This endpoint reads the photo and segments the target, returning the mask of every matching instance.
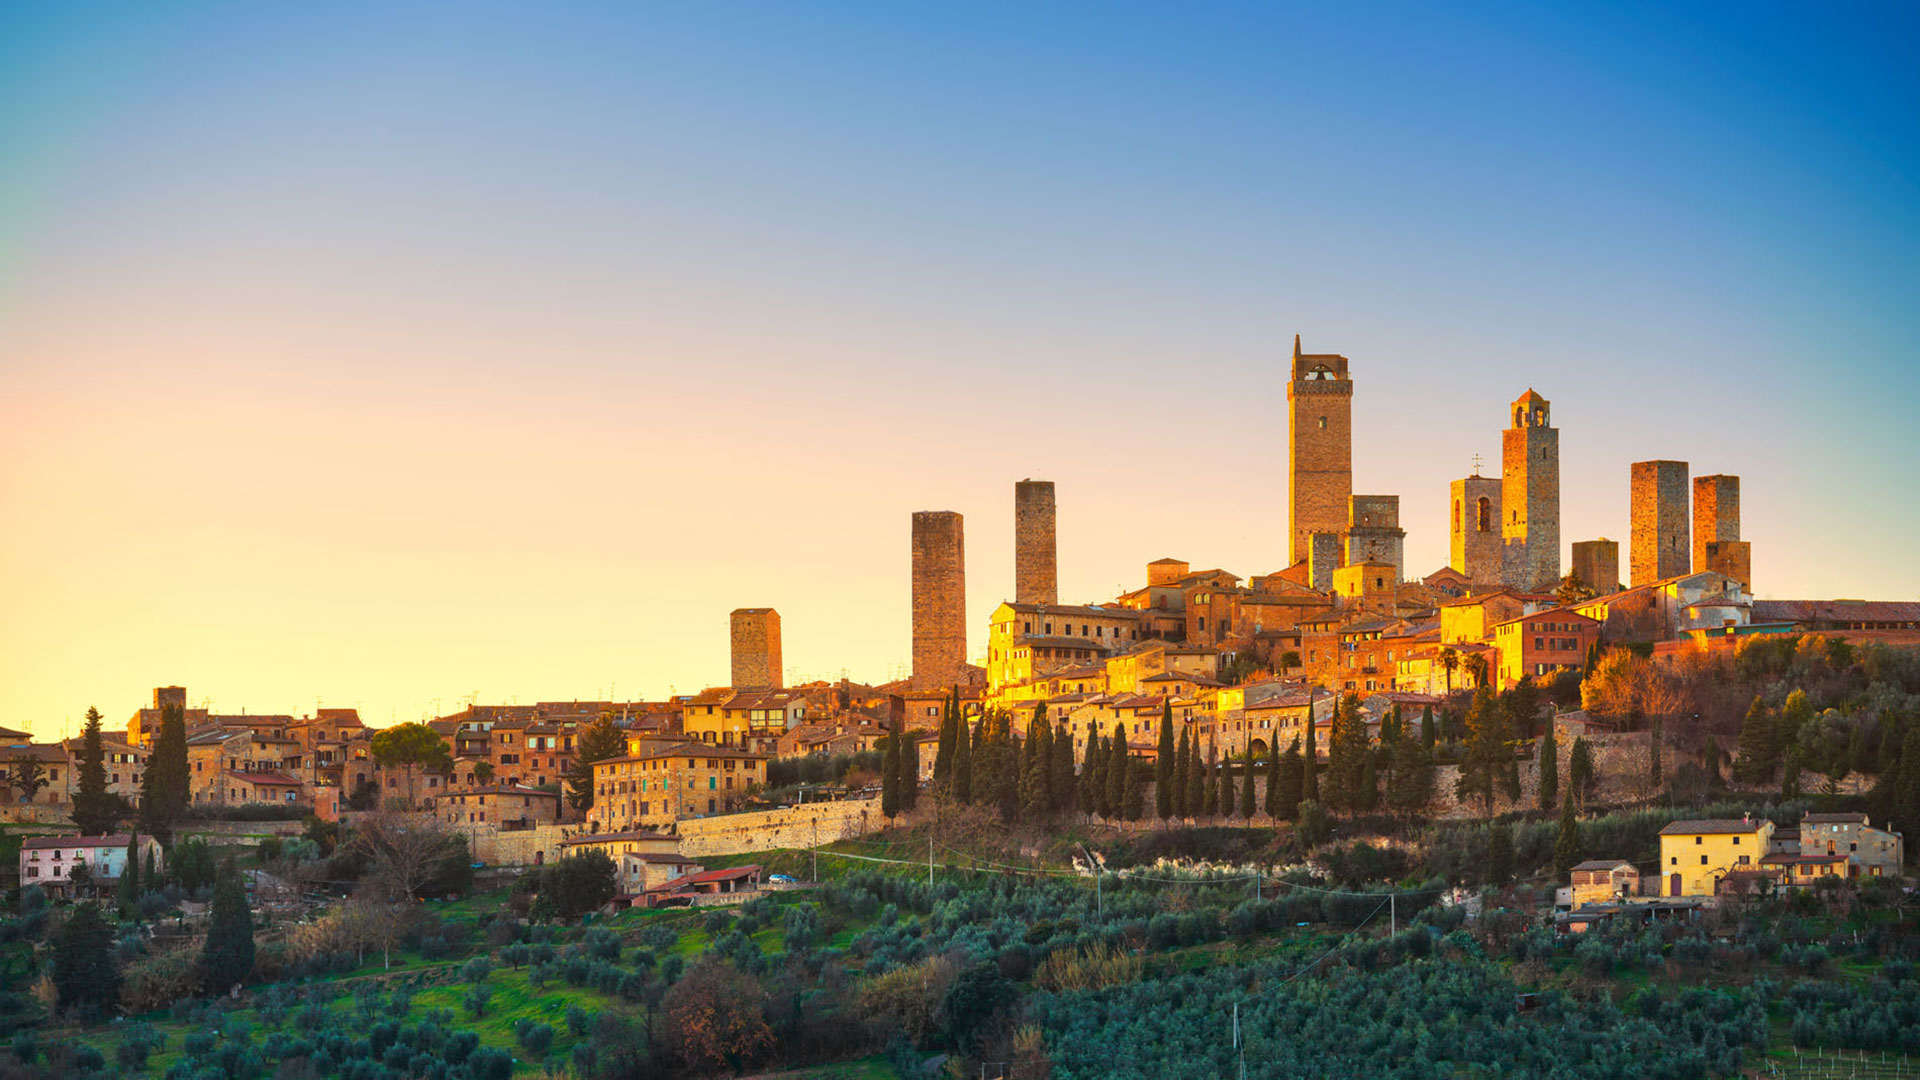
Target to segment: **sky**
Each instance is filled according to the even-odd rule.
[[[780,609],[790,678],[901,676],[909,656],[909,520],[916,509],[965,514],[971,653],[1012,582],[1012,485],[1027,476],[1058,484],[1061,600],[1108,600],[1165,555],[1250,576],[1286,563],[1285,380],[1293,341],[1352,360],[1355,491],[1400,495],[1410,576],[1445,564],[1447,483],[1498,457],[1506,404],[1531,387],[1550,399],[1562,440],[1562,542],[1628,535],[1628,463],[1661,457],[1740,477],[1757,596],[1920,598],[1920,434],[1920,10],[1905,4],[1526,5],[182,4],[0,7],[0,724],[55,738],[97,705],[115,727],[167,683],[222,712],[354,707],[380,725],[488,702],[657,697],[727,681],[727,612],[745,605]]]

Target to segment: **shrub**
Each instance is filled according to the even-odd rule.
[[[483,983],[493,971],[493,964],[487,957],[475,957],[464,964],[461,971],[463,980],[472,983]]]
[[[492,995],[492,987],[482,983],[472,986],[463,997],[463,1006],[468,1014],[476,1018],[484,1016],[486,1008]]]
[[[531,1055],[542,1057],[551,1046],[556,1032],[550,1025],[523,1019],[518,1022],[515,1029],[516,1041]]]
[[[1140,978],[1144,967],[1144,960],[1104,942],[1097,942],[1083,948],[1054,952],[1041,961],[1034,975],[1034,982],[1043,988],[1056,991],[1091,990],[1134,982]]]
[[[577,1004],[569,1006],[565,1015],[565,1023],[570,1033],[577,1037],[585,1037],[593,1027],[593,1016],[584,1008]]]

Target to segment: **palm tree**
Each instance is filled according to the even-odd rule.
[[[1482,654],[1477,653],[1466,660],[1465,665],[1469,675],[1474,681],[1476,687],[1486,686],[1488,675],[1487,658]]]
[[[1439,662],[1446,674],[1446,683],[1447,693],[1451,692],[1454,673],[1459,668],[1461,661],[1457,650],[1449,646],[1441,649],[1438,655]]]

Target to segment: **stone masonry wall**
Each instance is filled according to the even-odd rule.
[[[802,848],[863,835],[878,830],[884,822],[878,798],[802,804],[791,808],[682,820],[677,824],[681,853],[690,858],[744,853],[779,848]]]
[[[960,681],[966,658],[964,527],[962,514],[949,511],[923,511],[912,514],[912,681],[917,688],[948,686]]]
[[[1054,483],[1027,479],[1017,483],[1015,489],[1015,602],[1053,605],[1057,603],[1056,500]]]
[[[1657,460],[1631,464],[1631,494],[1630,585],[1636,587],[1688,573],[1691,555],[1688,513],[1688,463],[1679,461]]]

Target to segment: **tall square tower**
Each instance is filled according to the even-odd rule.
[[[1289,493],[1290,565],[1309,558],[1312,532],[1343,532],[1347,525],[1348,501],[1352,495],[1351,402],[1353,389],[1346,357],[1335,354],[1303,354],[1297,334],[1288,389],[1289,413]]]
[[[1391,565],[1394,569],[1394,581],[1396,586],[1404,576],[1404,546],[1405,530],[1398,525],[1399,497],[1390,495],[1354,495],[1349,498],[1348,526],[1345,538],[1345,564],[1375,563]]]
[[[1503,432],[1502,523],[1502,577],[1505,584],[1518,590],[1539,592],[1553,589],[1560,578],[1560,491],[1558,457],[1558,430],[1551,425],[1550,402],[1530,389],[1510,406],[1511,426]]]
[[[1682,461],[1660,460],[1633,463],[1630,468],[1631,533],[1630,540],[1630,585],[1636,587],[1687,574],[1690,566],[1688,464]]]
[[[773,608],[741,608],[730,613],[731,686],[736,689],[777,689],[783,687],[783,666],[780,616]]]
[[[1502,555],[1502,483],[1500,479],[1476,476],[1453,481],[1451,488],[1450,545],[1450,566],[1475,584],[1493,584],[1503,580]]]
[[[1017,482],[1015,492],[1015,602],[1049,605],[1057,604],[1057,573],[1055,485],[1051,482],[1027,479]]]
[[[1697,572],[1709,569],[1708,544],[1740,540],[1740,482],[1736,475],[1710,475],[1694,478],[1692,489],[1692,571]]]
[[[952,511],[923,511],[912,515],[912,683],[919,688],[946,686],[959,682],[966,660],[965,589],[963,516]]]

